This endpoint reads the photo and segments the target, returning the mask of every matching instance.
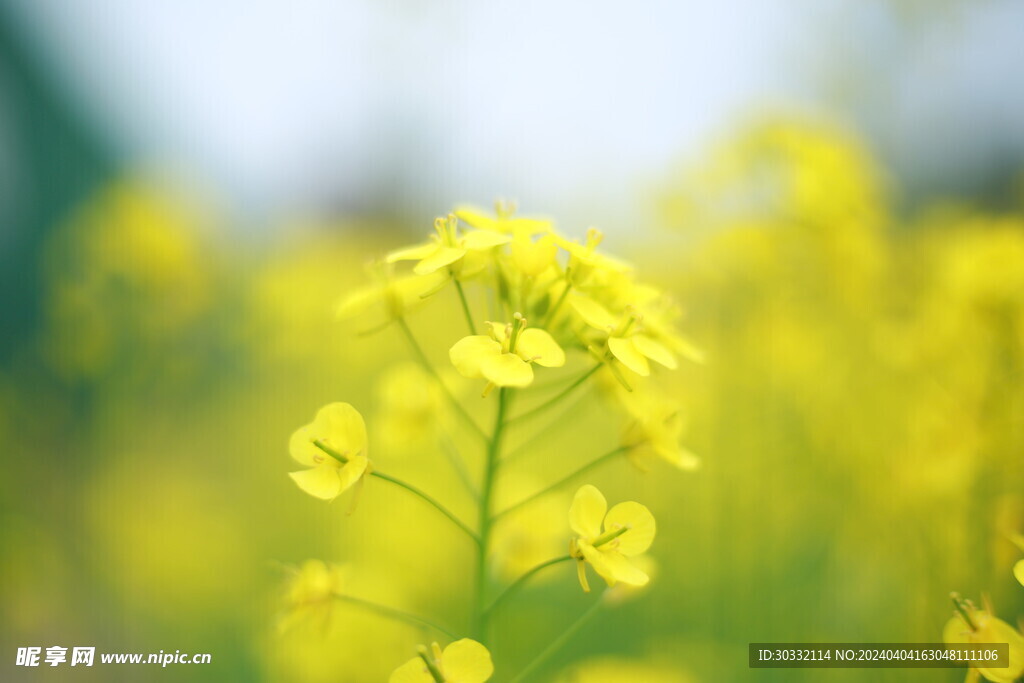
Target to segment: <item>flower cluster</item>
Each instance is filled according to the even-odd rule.
[[[375,317],[365,332],[397,326],[421,368],[416,380],[430,385],[415,404],[414,424],[424,421],[435,402],[446,403],[458,420],[419,432],[453,444],[447,430],[462,427],[481,444],[482,481],[471,482],[467,467],[459,471],[478,503],[476,523],[466,522],[425,490],[377,469],[369,460],[367,431],[361,414],[348,403],[332,403],[320,409],[313,421],[291,435],[290,455],[307,468],[290,474],[302,492],[329,501],[371,477],[404,489],[453,523],[476,546],[472,607],[465,629],[450,629],[419,616],[345,595],[320,565],[308,564],[303,572],[313,589],[293,590],[292,611],[333,598],[436,631],[450,640],[449,646],[420,647],[417,656],[393,671],[391,683],[483,683],[495,672],[489,649],[491,616],[535,575],[558,564],[575,562],[582,590],[589,592],[587,565],[609,585],[644,586],[649,582],[642,555],[651,547],[656,531],[654,515],[640,502],[621,502],[610,509],[598,488],[588,484],[579,487],[568,511],[564,540],[570,552],[534,565],[504,587],[492,585],[499,565],[495,529],[512,510],[520,510],[605,462],[623,455],[644,471],[657,459],[690,470],[698,460],[680,445],[684,424],[679,407],[656,391],[649,376],[678,367],[680,359],[701,360],[701,353],[673,327],[679,310],[656,288],[636,281],[630,265],[599,250],[603,235],[591,227],[582,243],[565,238],[547,220],[518,217],[511,206],[498,203],[496,216],[465,207],[436,220],[428,242],[391,252],[375,268],[374,285],[348,294],[338,308],[342,317]],[[593,377],[597,389],[610,397],[624,418],[621,444],[567,476],[501,510],[496,509],[506,427],[550,411]],[[465,332],[450,334],[446,357],[457,374],[480,382],[483,398],[494,402],[494,427],[488,432],[478,425],[467,402],[459,398],[430,359],[438,354],[420,346],[406,318],[412,310],[447,295],[461,310]],[[554,372],[550,380],[564,385],[547,398],[523,397],[534,405],[510,415],[513,395],[532,390],[537,374],[576,366],[581,372],[567,381]],[[551,653],[546,650],[514,680],[520,680],[542,664]],[[590,618],[601,606],[617,600],[598,599],[581,619]],[[510,547],[530,547],[521,539]]]

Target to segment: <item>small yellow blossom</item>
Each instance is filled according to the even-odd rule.
[[[410,660],[395,670],[389,678],[389,683],[485,683],[493,674],[493,665],[489,651],[481,644],[471,639],[461,639],[450,644],[442,651],[437,642],[433,643],[430,649],[421,646],[417,657]]]
[[[624,262],[597,251],[597,247],[603,241],[604,233],[592,227],[587,230],[586,240],[583,244],[555,235],[555,242],[569,254],[566,270],[567,277],[570,283],[577,287],[586,287],[606,276],[625,273],[631,270],[631,266]]]
[[[370,471],[370,462],[366,456],[367,444],[366,428],[362,416],[349,403],[332,403],[321,408],[312,422],[293,433],[289,445],[291,457],[310,468],[289,475],[303,491],[317,498],[331,500],[358,482]]]
[[[576,492],[569,514],[570,526],[577,537],[570,542],[570,554],[577,559],[578,576],[584,591],[590,592],[584,565],[588,561],[596,572],[611,586],[621,582],[636,586],[644,586],[649,580],[649,576],[633,565],[627,558],[640,555],[648,549],[653,541],[656,531],[655,519],[646,507],[636,502],[622,502],[608,510],[606,500],[597,488],[591,485],[585,485]]]
[[[618,394],[630,417],[622,432],[621,442],[631,462],[642,471],[648,471],[652,460],[660,459],[682,470],[696,470],[700,464],[699,458],[681,445],[680,441],[685,430],[686,422],[682,408],[667,398],[640,391],[628,392],[622,391]]]
[[[990,610],[978,610],[974,605],[954,594],[953,599],[958,611],[947,623],[943,631],[943,642],[953,644],[1009,643],[1009,662],[1007,667],[994,668],[971,667],[986,679],[995,683],[1012,683],[1024,674],[1024,637],[1010,625],[992,615]]]
[[[407,312],[424,303],[427,297],[441,289],[448,280],[447,274],[439,272],[422,275],[407,275],[396,278],[385,265],[380,267],[380,272],[375,273],[377,281],[372,285],[349,292],[339,304],[336,311],[339,318],[348,319],[372,313],[377,318],[371,322],[370,330],[378,329],[393,321],[403,317]]]
[[[670,369],[676,369],[678,364],[673,352],[657,339],[646,333],[642,318],[633,307],[627,307],[623,316],[617,318],[600,304],[587,296],[575,296],[570,299],[570,305],[587,325],[606,334],[606,341],[608,349],[615,358],[632,371],[642,376],[647,376],[651,373],[648,360],[652,360]]]
[[[520,234],[532,235],[551,231],[552,225],[549,220],[544,219],[521,217],[514,217],[516,208],[514,203],[499,201],[495,204],[496,216],[487,215],[483,210],[468,206],[457,207],[454,213],[459,219],[475,228],[513,235]]]
[[[512,237],[488,230],[476,230],[462,234],[458,229],[456,216],[451,214],[446,218],[436,218],[435,223],[436,233],[428,243],[399,250],[387,255],[386,262],[391,263],[403,260],[417,260],[417,264],[413,269],[414,273],[421,275],[434,273],[446,267],[454,274],[469,275],[462,272],[462,261],[469,254],[476,252],[486,252],[493,248],[510,242]],[[480,265],[478,262],[472,270],[477,271]]]
[[[343,568],[333,564],[329,565],[319,560],[311,559],[306,561],[296,570],[287,583],[284,598],[285,610],[279,623],[279,631],[284,632],[301,620],[309,619],[326,620],[329,616],[335,597],[341,595],[345,579]]]
[[[463,376],[473,379],[483,378],[489,381],[487,392],[491,386],[506,387],[525,387],[532,383],[534,377],[532,363],[547,367],[561,367],[566,361],[565,353],[548,332],[538,328],[526,328],[526,320],[517,313],[512,323],[506,324],[491,322],[487,323],[491,335],[474,335],[465,337],[450,348],[449,355],[452,363]]]

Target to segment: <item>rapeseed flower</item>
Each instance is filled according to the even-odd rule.
[[[291,457],[310,468],[288,474],[301,489],[312,496],[326,500],[332,500],[349,488],[360,482],[371,469],[370,462],[366,456],[367,440],[365,424],[361,415],[349,403],[332,403],[321,408],[312,422],[293,433],[289,446]]]
[[[484,263],[475,259],[466,273],[463,261],[468,255],[484,253],[498,246],[509,243],[512,239],[510,236],[487,230],[475,230],[464,233],[458,229],[458,218],[452,213],[446,218],[436,218],[435,223],[436,234],[431,236],[431,241],[424,244],[406,248],[391,253],[386,257],[387,264],[408,259],[418,261],[412,272],[421,275],[429,275],[446,267],[451,274],[467,276],[476,273]]]
[[[389,678],[389,683],[483,683],[489,679],[493,673],[493,665],[489,651],[481,644],[471,639],[462,639],[449,644],[443,651],[435,641],[429,650],[420,645],[418,656],[410,660],[395,670]]]
[[[517,313],[512,323],[505,324],[492,322],[487,323],[491,335],[474,335],[465,337],[452,346],[449,352],[450,360],[461,375],[473,379],[485,378],[489,383],[485,391],[485,395],[494,387],[524,387],[530,385],[534,379],[533,364],[549,367],[561,367],[566,361],[565,353],[548,332],[538,328],[527,328],[525,319]]]
[[[1009,643],[1009,661],[1007,667],[991,668],[972,666],[971,668],[986,679],[995,683],[1012,683],[1024,674],[1024,637],[1009,624],[991,614],[991,609],[985,610],[977,609],[974,605],[954,594],[953,599],[957,612],[947,623],[943,630],[943,641],[949,644]]]
[[[279,624],[279,631],[284,632],[300,621],[307,619],[327,620],[336,597],[341,595],[345,580],[344,570],[340,566],[313,559],[305,561],[298,569],[294,570],[286,586],[284,599],[285,609]]]
[[[621,502],[608,511],[605,497],[593,485],[585,485],[577,491],[570,509],[569,519],[571,528],[577,536],[570,542],[570,555],[577,559],[578,576],[584,591],[590,592],[584,564],[589,562],[596,572],[611,586],[619,582],[641,587],[649,581],[648,575],[633,565],[627,558],[640,555],[648,549],[653,541],[656,531],[655,519],[646,507],[636,502]]]

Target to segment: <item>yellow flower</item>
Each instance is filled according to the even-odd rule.
[[[1024,558],[1016,563],[1013,570],[1015,578],[1024,586]]]
[[[291,456],[297,461],[311,468],[293,473],[289,475],[303,491],[317,498],[331,500],[358,482],[371,471],[370,462],[366,456],[367,444],[366,428],[362,416],[348,403],[332,403],[320,409],[313,422],[297,430],[291,437],[289,447]]]
[[[1009,624],[993,616],[990,611],[976,609],[970,602],[953,595],[953,599],[958,613],[949,620],[943,630],[943,641],[950,644],[1009,643],[1009,666],[999,668],[973,667],[981,676],[995,683],[1014,683],[1024,672],[1024,637]]]
[[[344,571],[339,565],[329,564],[319,560],[310,559],[304,562],[288,581],[284,598],[285,611],[279,623],[279,630],[283,632],[299,621],[308,618],[328,619],[335,597],[342,594],[342,588],[345,582]]]
[[[447,219],[438,217],[435,221],[436,233],[428,243],[403,249],[393,252],[386,257],[388,264],[403,260],[414,260],[419,261],[412,271],[418,275],[428,275],[446,267],[454,274],[469,275],[461,271],[462,261],[469,254],[475,252],[485,252],[493,248],[510,242],[512,237],[488,230],[476,230],[463,234],[457,229],[457,217],[451,213]],[[479,264],[474,264],[474,272],[479,268]]]
[[[547,367],[561,367],[566,362],[565,353],[548,332],[537,328],[526,329],[526,320],[517,312],[512,323],[506,324],[489,322],[490,336],[478,335],[464,337],[451,347],[449,354],[452,363],[463,376],[473,379],[483,378],[489,382],[485,395],[492,386],[507,387],[525,387],[532,383],[534,377],[532,363]]]
[[[627,558],[640,555],[648,549],[653,541],[656,530],[655,518],[646,507],[636,502],[625,502],[617,504],[608,512],[606,500],[597,488],[591,485],[585,485],[576,492],[569,514],[570,526],[577,537],[570,542],[570,554],[577,559],[578,576],[583,590],[589,592],[584,562],[589,562],[596,572],[612,587],[618,582],[639,586],[645,585],[649,579],[648,575],[630,563]]]
[[[627,392],[621,390],[618,394],[630,417],[622,433],[621,444],[628,449],[627,455],[635,466],[642,471],[648,471],[650,460],[660,459],[682,470],[696,470],[700,464],[699,458],[679,443],[685,430],[686,422],[682,408],[666,398],[641,391]]]
[[[606,334],[606,341],[609,352],[621,363],[634,372],[642,376],[648,376],[650,372],[649,359],[654,361],[670,369],[676,369],[678,364],[673,352],[656,338],[646,333],[642,317],[631,306],[627,307],[623,316],[618,319],[599,303],[586,296],[575,296],[570,299],[570,305],[587,325]]]
[[[498,201],[496,205],[496,216],[494,217],[485,214],[483,210],[467,206],[458,207],[454,212],[458,218],[475,228],[508,234],[522,234],[531,235],[551,231],[552,225],[549,220],[533,218],[513,217],[516,208],[514,204]]]
[[[555,240],[557,244],[569,254],[566,270],[567,277],[572,284],[577,287],[585,287],[593,283],[595,279],[628,272],[632,268],[629,264],[596,251],[597,247],[603,240],[603,233],[593,227],[588,229],[585,243],[581,244],[556,235]]]
[[[493,665],[489,651],[481,644],[471,639],[462,639],[449,644],[442,652],[437,642],[433,643],[430,650],[420,645],[418,657],[412,659],[395,670],[389,678],[389,683],[484,683],[493,675]]]
[[[403,317],[406,313],[422,303],[432,294],[440,290],[448,280],[447,273],[437,272],[426,275],[407,275],[400,277],[394,277],[387,266],[383,266],[377,275],[377,282],[369,286],[357,289],[347,294],[338,305],[337,316],[344,319],[352,318],[373,312],[376,316],[369,327],[371,331],[382,327],[393,321]]]

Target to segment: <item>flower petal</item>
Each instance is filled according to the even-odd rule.
[[[424,275],[432,273],[459,260],[465,256],[467,250],[460,248],[438,246],[432,254],[422,260],[414,267],[413,272],[420,275]]]
[[[388,683],[434,683],[434,680],[428,671],[423,661],[418,657],[410,660],[393,671],[388,680]]]
[[[649,336],[641,334],[637,334],[630,338],[638,351],[649,359],[653,360],[670,369],[676,369],[678,366],[676,359],[670,350],[659,342]]]
[[[610,543],[615,545],[616,550],[625,556],[632,556],[640,554],[646,551],[652,543],[656,532],[656,526],[655,519],[647,507],[635,502],[623,502],[614,506],[606,515],[604,526],[606,532],[620,528],[630,529]]]
[[[339,477],[339,469],[331,464],[324,464],[310,469],[289,473],[289,475],[302,490],[312,496],[325,500],[333,500],[341,491],[341,481]]]
[[[453,365],[459,373],[468,378],[475,379],[483,377],[481,370],[481,363],[487,358],[501,354],[501,345],[489,336],[474,335],[465,337],[454,344],[449,351],[449,357]]]
[[[1024,586],[1024,560],[1020,560],[1015,564],[1014,569],[1014,575],[1019,582]]]
[[[461,246],[469,250],[482,251],[506,244],[512,241],[512,236],[488,230],[476,230],[465,233],[461,239]]]
[[[318,412],[311,426],[311,431],[313,438],[321,440],[347,457],[366,452],[367,440],[365,423],[361,415],[354,407],[347,403],[335,402],[322,407]]]
[[[607,510],[607,503],[605,498],[597,488],[591,485],[583,485],[575,494],[569,513],[570,526],[574,533],[585,539],[593,539],[601,534],[601,524]]]
[[[649,581],[648,575],[634,565],[623,555],[616,551],[602,551],[595,549],[602,557],[604,562],[603,569],[614,579],[608,583],[613,586],[616,581],[635,586],[645,586]],[[602,575],[607,581],[609,576]]]
[[[634,372],[642,376],[648,376],[650,372],[649,364],[646,357],[641,353],[637,349],[630,338],[615,337],[610,337],[608,341],[609,348],[614,356],[628,368]]]
[[[569,303],[574,310],[586,324],[599,330],[606,331],[610,328],[614,328],[617,322],[614,316],[602,306],[588,297],[582,296],[574,296],[569,298]]]
[[[349,462],[343,466],[338,472],[339,484],[339,493],[344,491],[357,481],[366,471],[368,466],[369,460],[365,457],[360,455],[350,456]]]
[[[392,263],[404,260],[423,260],[442,247],[436,242],[428,242],[423,244],[404,248],[394,251],[388,254],[385,259],[387,263]]]
[[[525,360],[529,360],[545,367],[560,367],[565,364],[566,358],[564,351],[547,331],[537,328],[528,328],[520,333],[516,342],[516,354]]]
[[[309,467],[314,467],[324,463],[326,459],[330,459],[330,457],[313,444],[314,437],[311,429],[311,425],[306,425],[295,431],[291,436],[289,442],[289,452],[292,458],[300,463]]]
[[[442,658],[445,677],[451,683],[483,683],[489,679],[493,673],[494,669],[490,653],[485,646],[471,639],[462,639],[449,644],[444,650]]]
[[[519,356],[509,353],[502,353],[483,359],[480,364],[481,374],[492,383],[500,387],[525,387],[532,383],[534,376],[532,367]]]
[[[455,209],[454,214],[462,221],[476,228],[485,230],[500,231],[501,229],[496,218],[488,215],[482,210],[475,207],[463,206]]]
[[[614,570],[607,560],[609,555],[601,552],[589,544],[580,544],[579,547],[585,558],[599,575],[606,581],[609,586],[614,586],[617,581]]]

